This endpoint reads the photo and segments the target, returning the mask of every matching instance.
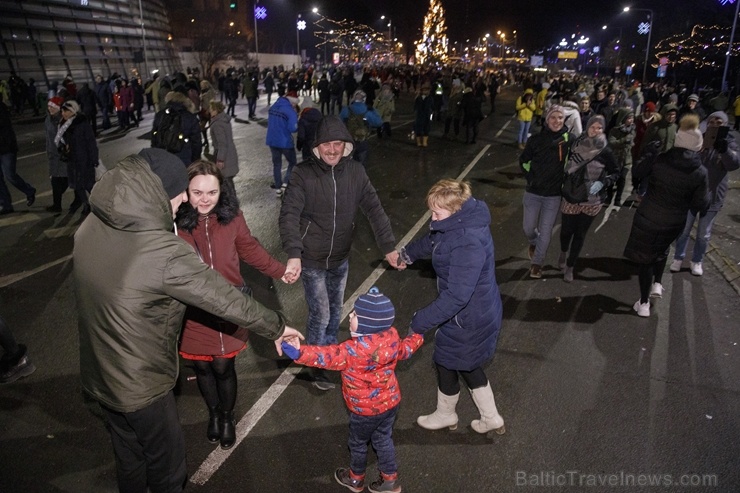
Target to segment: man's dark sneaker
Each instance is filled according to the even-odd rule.
[[[36,199],[36,191],[34,190],[31,194],[27,196],[27,206],[29,207],[33,205]]]
[[[388,492],[395,493],[400,493],[402,490],[401,486],[398,480],[389,480],[381,478],[376,481],[372,482],[369,486],[369,491],[373,493],[384,493]]]
[[[530,278],[539,279],[542,277],[542,273],[541,266],[533,263],[530,269]]]
[[[314,369],[312,376],[312,385],[316,388],[323,391],[327,391],[335,388],[335,383],[331,382],[326,374],[325,370],[321,369]]]
[[[336,481],[350,490],[356,493],[361,493],[364,489],[364,479],[353,479],[350,475],[350,470],[347,468],[340,468],[335,471],[334,476]]]
[[[0,383],[10,383],[27,376],[31,375],[36,369],[34,365],[30,361],[27,354],[27,350],[26,346],[21,344],[17,354],[10,357],[3,356],[0,366]]]

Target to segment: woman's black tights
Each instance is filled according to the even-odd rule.
[[[214,361],[194,361],[198,387],[206,403],[209,408],[215,408],[220,406],[220,411],[232,411],[235,406],[237,390],[237,381],[234,363],[234,358],[214,358]]]
[[[648,264],[640,264],[639,270],[640,302],[644,304],[648,302],[651,288],[653,282],[657,283],[661,283],[663,274],[667,261],[667,256],[661,260]]]
[[[481,366],[471,371],[464,371],[450,370],[438,364],[436,366],[438,377],[438,388],[444,394],[450,396],[460,393],[460,388],[458,375],[462,377],[469,389],[475,389],[485,387],[488,383],[487,377]]]
[[[569,252],[566,264],[569,267],[574,267],[575,263],[579,256],[585,241],[585,237],[595,217],[584,214],[562,214],[562,220],[560,236],[561,248],[561,252]]]

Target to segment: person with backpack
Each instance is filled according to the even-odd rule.
[[[165,98],[165,107],[156,114],[153,122],[151,143],[152,147],[164,149],[180,158],[185,166],[200,159],[202,151],[202,143],[200,125],[196,112],[195,106],[187,95],[177,91],[171,91]]]
[[[367,140],[370,135],[371,129],[376,129],[382,126],[383,122],[379,114],[373,109],[368,107],[366,103],[366,96],[365,92],[361,90],[357,90],[353,96],[351,104],[343,109],[340,113],[340,117],[345,123],[355,143],[353,158],[364,166],[369,153],[369,144]]]

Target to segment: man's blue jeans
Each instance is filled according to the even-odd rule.
[[[698,218],[696,239],[694,247],[691,261],[697,263],[701,262],[707,250],[714,221],[719,211],[712,211],[703,216]],[[684,259],[689,238],[692,227],[698,216],[688,212],[687,219],[684,230],[676,241],[674,259],[680,260]]]
[[[36,189],[23,180],[16,172],[17,152],[6,153],[0,154],[0,208],[7,209],[12,209],[12,200],[9,189],[7,187],[5,180],[20,191],[29,199],[36,193]]]
[[[376,453],[378,461],[378,469],[383,473],[389,475],[397,472],[397,464],[394,444],[392,438],[392,432],[398,408],[397,406],[381,414],[374,416],[361,416],[350,412],[350,422],[349,426],[350,432],[348,442],[351,456],[350,461],[350,468],[354,474],[361,475],[365,473],[367,461],[368,443],[371,443]]]
[[[289,184],[291,172],[297,161],[295,148],[279,148],[270,146],[273,164],[274,186],[278,189],[284,184]],[[288,162],[288,167],[284,179],[282,176],[282,156],[284,156]]]
[[[525,192],[523,199],[524,210],[523,215],[523,229],[529,245],[536,245],[535,253],[532,259],[532,264],[542,266],[550,243],[552,230],[556,221],[562,197],[558,196],[547,197]]]
[[[337,337],[348,273],[348,260],[346,260],[336,268],[328,269],[303,268],[301,274],[306,300],[309,310],[307,325],[307,345],[329,345],[338,343]]]

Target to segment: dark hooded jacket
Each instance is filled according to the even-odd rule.
[[[415,313],[410,324],[412,330],[422,333],[437,326],[433,359],[437,364],[452,370],[469,371],[481,366],[493,356],[502,320],[502,303],[495,275],[494,245],[490,232],[491,216],[487,205],[482,201],[471,198],[465,202],[460,210],[444,220],[431,222],[429,234],[409,244],[402,254],[405,261],[409,262],[430,257],[437,276],[438,296],[433,302]]]
[[[354,148],[352,138],[343,122],[337,117],[332,116],[323,118],[318,124],[312,159],[298,164],[293,171],[290,184],[286,190],[280,214],[279,227],[283,248],[290,258],[300,258],[304,267],[323,269],[336,268],[348,258],[352,243],[355,218],[358,208],[366,215],[373,230],[376,242],[384,255],[394,251],[395,241],[389,220],[383,209],[377,194],[361,164],[350,157]],[[331,166],[321,159],[318,150],[318,145],[333,141],[345,141],[344,155],[337,165]]]
[[[620,109],[617,115],[617,124],[609,131],[608,138],[609,146],[615,154],[617,161],[621,167],[627,167],[632,165],[632,154],[631,150],[635,140],[636,130],[634,123],[628,126],[625,122],[630,115],[633,115],[632,111],[627,109]]]
[[[181,132],[187,140],[178,155],[186,167],[201,158],[202,149],[202,141],[200,125],[196,112],[196,107],[188,96],[176,91],[171,91],[165,98],[165,108],[156,113],[152,127],[154,129],[158,129],[165,110],[169,109],[180,114],[181,118]]]
[[[565,124],[559,132],[553,132],[546,124],[540,133],[534,135],[527,140],[526,146],[520,157],[520,166],[524,173],[527,182],[526,191],[533,194],[545,197],[560,196],[564,174],[564,167],[567,161],[571,144],[569,135]]]
[[[74,118],[70,126],[66,129],[59,147],[60,158],[67,163],[67,175],[70,189],[91,190],[95,182],[95,167],[98,166],[99,156],[97,142],[91,126],[86,116],[79,112]]]
[[[642,149],[639,151],[642,153],[647,145],[655,141],[660,141],[661,145],[660,151],[663,152],[667,151],[673,147],[675,141],[676,133],[678,129],[677,120],[670,124],[666,119],[666,114],[671,111],[677,112],[678,108],[674,104],[669,104],[662,107],[660,111],[661,119],[648,126],[641,143]]]
[[[655,157],[650,151],[657,149],[659,144],[653,144],[632,168],[632,176],[640,180],[648,179],[647,192],[635,214],[630,235],[623,256],[639,264],[649,264],[665,258],[671,243],[676,240],[683,230],[689,210],[698,213],[706,210],[709,204],[707,172],[703,166],[698,152],[676,147]]]
[[[152,171],[148,162],[137,154],[124,159],[105,174],[93,189],[90,199],[92,211],[76,232],[73,252],[75,288],[79,318],[80,370],[83,389],[106,407],[114,411],[128,413],[142,409],[164,396],[176,385],[179,367],[177,347],[186,305],[198,307],[270,339],[277,339],[286,327],[281,317],[242,293],[214,270],[200,260],[192,247],[173,233],[172,207],[161,181]]]

